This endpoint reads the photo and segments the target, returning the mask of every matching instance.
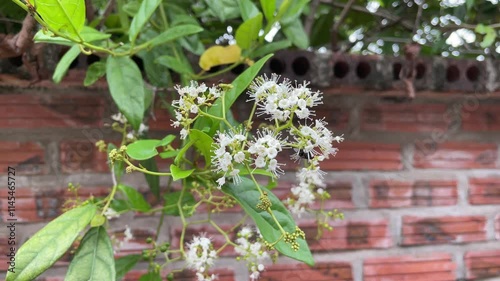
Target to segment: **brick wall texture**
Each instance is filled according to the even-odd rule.
[[[346,141],[340,145],[337,156],[325,162],[326,180],[332,198],[324,204],[327,208],[338,209],[344,213],[346,219],[333,222],[334,229],[316,240],[317,231],[309,217],[299,220],[317,262],[313,268],[284,258],[264,272],[261,280],[314,281],[403,281],[500,280],[500,92],[483,92],[471,90],[467,92],[452,92],[461,87],[445,81],[448,92],[426,90],[413,100],[401,99],[402,90],[366,90],[366,85],[348,80],[345,86],[333,85],[325,89],[324,103],[317,111],[330,125],[335,134],[344,134]],[[81,184],[81,196],[99,196],[107,193],[111,184],[105,155],[97,151],[94,144],[97,140],[119,141],[120,137],[109,128],[111,114],[116,113],[105,87],[86,89],[75,85],[57,86],[46,84],[42,87],[0,86],[0,180],[5,183],[7,166],[16,168],[18,242],[25,241],[45,223],[60,214],[62,205],[70,194],[65,190],[68,183]],[[158,217],[130,214],[110,224],[118,239],[125,222],[132,228],[135,238],[125,243],[119,255],[139,252],[146,247],[145,238],[155,233]],[[229,246],[214,270],[223,281],[249,281],[245,265],[234,260],[234,252]],[[172,132],[169,118],[157,102],[154,117],[149,119],[150,135],[160,137]],[[161,234],[163,239],[178,243],[179,221],[167,219]],[[62,280],[69,260],[64,258],[39,280]],[[239,208],[221,215],[222,227],[229,227],[241,217]],[[125,181],[143,191],[148,188],[141,174],[125,175]],[[6,223],[6,186],[0,186],[1,222]],[[187,237],[201,231],[213,235],[216,244],[222,241],[208,225],[187,231]],[[285,196],[294,176],[285,179],[276,190],[278,196]],[[142,264],[128,274],[125,280],[137,280],[146,267]],[[0,253],[6,253],[7,232],[3,227],[0,231]],[[237,104],[240,117],[249,111],[243,100]],[[0,271],[6,270],[6,258],[4,254],[0,258]],[[296,164],[288,160],[284,169],[292,171]],[[195,280],[187,272],[180,280]],[[333,81],[341,81],[340,74]],[[345,79],[354,79],[348,74]]]

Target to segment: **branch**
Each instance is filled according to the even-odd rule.
[[[36,22],[32,16],[28,14],[25,18],[23,22],[21,30],[15,35],[10,34],[6,35],[4,34],[0,34],[0,59],[20,56],[22,54],[31,46],[33,37],[33,33],[32,32],[35,26]]]
[[[344,6],[339,18],[334,24],[331,31],[332,44],[332,48],[331,48],[334,52],[338,50],[337,42],[338,34],[338,29],[345,19],[355,0],[349,0],[345,6]]]
[[[95,10],[92,4],[92,0],[85,0],[86,16],[88,22],[90,23],[94,19],[95,11]]]
[[[101,17],[100,21],[96,27],[98,29],[99,29],[104,25],[106,18],[110,15],[114,8],[115,4],[115,0],[110,0],[107,5],[104,12]]]
[[[312,29],[315,17],[316,11],[320,3],[320,0],[313,0],[313,1],[310,8],[310,12],[306,20],[305,21],[304,27],[305,31],[309,38]]]

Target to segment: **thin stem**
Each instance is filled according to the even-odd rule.
[[[152,175],[161,176],[169,176],[173,175],[171,173],[161,172],[156,172],[150,171],[146,169],[138,167],[131,163],[128,159],[124,158],[123,157],[123,161],[126,163],[135,170],[138,171],[148,174]]]

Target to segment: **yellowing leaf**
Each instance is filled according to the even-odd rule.
[[[232,45],[228,46],[214,46],[207,49],[201,56],[199,62],[199,66],[204,70],[208,71],[211,67],[221,65],[227,64],[231,64],[239,61],[241,57],[241,48],[237,45]]]

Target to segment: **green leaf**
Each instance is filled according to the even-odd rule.
[[[159,140],[153,139],[149,139],[145,140],[138,140],[133,143],[129,144],[126,151],[128,156],[136,160],[145,160],[153,157],[157,155],[159,153],[156,149],[157,145],[159,142]]]
[[[137,13],[132,20],[129,31],[129,40],[133,43],[136,39],[144,25],[147,23],[154,12],[162,1],[163,0],[149,0],[145,1],[142,1],[141,5]]]
[[[270,54],[255,62],[252,66],[247,69],[241,74],[232,82],[233,88],[228,91],[225,95],[225,106],[226,107],[222,108],[222,102],[220,98],[215,101],[213,106],[209,110],[210,114],[218,117],[222,117],[222,111],[224,110],[227,112],[239,96],[250,84],[266,62],[273,54]],[[198,118],[195,122],[193,129],[201,130],[206,127],[209,127],[210,120],[203,118]],[[207,135],[213,136],[220,122],[216,122],[214,121],[211,127],[210,133]]]
[[[116,278],[114,255],[113,248],[109,237],[104,226],[91,228],[85,235],[74,257],[69,266],[65,279],[67,281],[94,280],[115,280]]]
[[[61,37],[55,36],[52,32],[40,29],[33,38],[35,42],[40,43],[49,43],[62,45],[71,46],[75,45],[76,43],[67,39]],[[86,42],[91,42],[104,40],[110,38],[112,34],[107,34],[100,32],[93,28],[88,26],[84,26],[80,33],[80,37]]]
[[[190,64],[186,64],[171,56],[166,55],[160,57],[155,60],[155,62],[165,66],[173,70],[178,73],[182,74],[186,74],[190,75],[193,74],[193,71]]]
[[[212,149],[213,139],[207,134],[202,131],[195,129],[191,129],[189,133],[189,139],[193,141],[194,141],[194,146],[201,152],[205,159],[205,163],[206,167],[210,167],[211,163]]]
[[[268,43],[256,49],[252,54],[253,57],[261,57],[268,54],[276,52],[276,51],[288,48],[292,45],[290,40],[281,40],[274,42]]]
[[[195,54],[198,55],[202,55],[202,54],[205,50],[204,44],[201,41],[198,35],[190,35],[192,36],[182,37],[184,38],[179,38],[179,42],[182,47],[190,52]]]
[[[139,281],[162,281],[162,279],[159,273],[153,272],[149,272],[143,275],[139,278]]]
[[[222,187],[222,191],[234,197],[240,204],[247,214],[251,216],[266,241],[273,243],[278,240],[282,234],[279,227],[268,212],[260,209],[256,207],[259,202],[260,194],[253,181],[245,177],[241,177],[242,182],[238,184],[229,183]],[[266,188],[261,186],[262,191],[267,192],[268,197],[272,204],[271,209],[278,222],[285,231],[294,234],[296,227],[295,221],[281,201],[270,191]],[[314,265],[314,261],[306,241],[298,237],[299,251],[292,250],[291,245],[284,242],[283,238],[275,246],[279,252],[291,258],[304,262],[309,265]]]
[[[36,7],[36,11],[48,26],[74,39],[78,39],[78,35],[84,26],[85,18],[85,0],[75,0],[71,1],[65,0],[29,0],[29,3]]]
[[[124,4],[122,10],[130,16],[133,17],[137,14],[141,6],[141,3],[138,1],[131,1],[129,2]]]
[[[300,22],[299,18],[302,13],[303,10],[310,0],[294,0],[296,1],[291,1],[289,6],[288,7],[285,11],[280,11],[284,13],[283,14],[280,20],[280,24],[285,25],[292,24],[290,23],[299,21]]]
[[[129,57],[114,57],[110,56],[107,60],[106,67],[107,80],[112,97],[117,106],[127,119],[132,126],[134,130],[139,131],[138,130],[143,118],[145,107],[144,101],[145,99],[144,84],[140,70],[133,60]]]
[[[53,81],[57,84],[61,82],[62,78],[64,77],[72,62],[80,55],[81,51],[79,46],[77,45],[73,45],[64,55],[59,62],[54,72],[52,77]]]
[[[96,214],[92,219],[90,223],[90,226],[93,227],[98,227],[102,225],[106,222],[106,217],[100,214]]]
[[[159,153],[159,156],[163,159],[172,158],[177,156],[179,152],[179,150],[169,150],[171,151],[166,151]]]
[[[165,200],[165,202],[163,212],[167,215],[178,216],[180,215],[180,211],[178,205],[179,200],[182,193],[181,191],[177,191],[169,193],[168,193],[163,196]],[[183,196],[181,200],[181,207],[186,206],[194,206],[196,203],[196,201],[192,194],[188,192],[184,192]],[[183,209],[183,213],[186,215],[189,215],[184,211]]]
[[[129,203],[125,200],[119,199],[116,199],[116,198],[112,200],[110,204],[110,207],[117,212],[123,212],[131,210]]]
[[[309,40],[307,35],[301,22],[301,21],[296,20],[298,21],[294,21],[290,24],[285,26],[282,26],[282,30],[286,37],[290,40],[291,40],[294,45],[302,49],[306,49],[309,45]]]
[[[235,37],[238,45],[243,49],[247,49],[251,47],[252,43],[258,38],[260,29],[261,30],[263,17],[262,13],[258,13],[256,16],[247,20],[240,25],[236,31]]]
[[[116,277],[115,281],[121,281],[127,272],[128,272],[135,267],[134,266],[141,260],[141,255],[140,255],[134,254],[136,255],[129,255],[121,257],[115,260]]]
[[[252,1],[248,0],[239,0],[241,1],[236,1],[238,2],[241,15],[244,21],[246,21],[251,18],[256,17],[259,12],[258,8],[256,6]]]
[[[490,47],[495,41],[497,35],[496,31],[492,31],[494,32],[489,32],[484,36],[483,40],[480,44],[481,47],[484,48]]]
[[[167,43],[182,37],[184,37],[203,31],[203,28],[199,26],[190,24],[186,24],[188,25],[180,25],[171,27],[151,40],[150,42],[151,46],[152,47]]]
[[[173,180],[175,181],[181,179],[183,179],[191,175],[194,171],[194,169],[187,170],[183,170],[175,165],[171,163],[170,167],[170,171],[172,175]]]
[[[127,201],[132,209],[143,212],[148,212],[151,208],[150,204],[144,199],[143,195],[133,188],[122,184],[118,184],[118,189],[122,191],[125,195],[127,197]]]
[[[158,147],[161,146],[167,146],[175,140],[176,136],[174,135],[168,135],[163,138],[163,139],[158,142],[156,146]]]
[[[71,246],[80,233],[89,223],[94,216],[97,208],[93,205],[89,204],[87,205],[78,207],[68,211],[47,224],[20,247],[16,255],[16,266],[15,273],[7,272],[6,281],[18,281],[33,280],[56,262]]]
[[[159,176],[150,174],[144,173],[145,178],[151,191],[156,197],[160,197],[160,180]],[[158,172],[158,169],[157,164],[155,159],[151,158],[146,160],[141,161],[141,165],[146,169],[153,172]]]
[[[474,6],[475,2],[475,0],[466,0],[466,6],[468,11],[470,11],[473,6]]]
[[[267,19],[268,22],[272,21],[274,18],[274,14],[276,6],[276,1],[274,0],[260,0],[261,6],[266,19]]]
[[[84,86],[89,86],[95,83],[95,82],[106,74],[106,65],[104,62],[98,61],[93,63],[88,67],[84,81]]]

